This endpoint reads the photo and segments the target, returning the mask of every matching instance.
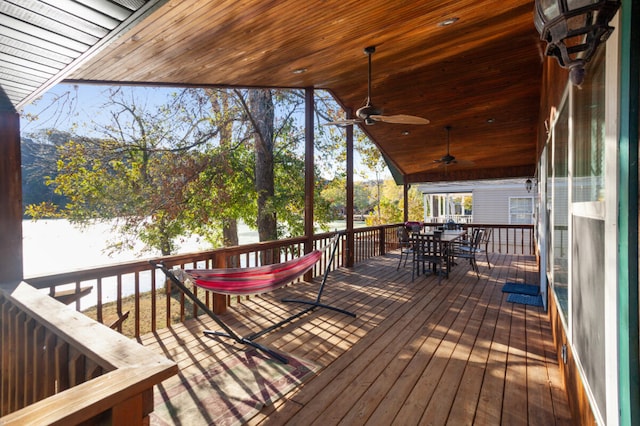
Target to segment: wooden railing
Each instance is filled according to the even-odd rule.
[[[467,230],[469,234],[476,228],[483,228],[491,231],[491,237],[487,248],[490,253],[497,253],[514,254],[531,255],[535,255],[535,238],[533,225],[514,225],[470,223],[468,224],[461,224],[462,228]],[[425,223],[426,229],[432,229],[444,226],[444,223]]]
[[[0,288],[0,329],[2,346],[0,350],[0,424],[88,424],[124,424],[139,425],[148,424],[149,414],[153,409],[153,386],[178,372],[175,364],[53,299],[23,282],[17,285],[3,284]]]
[[[196,316],[202,312],[181,294],[172,291],[164,275],[145,260],[26,279],[33,287],[45,290],[52,296],[63,296],[74,303],[77,310],[85,310],[87,306],[92,306],[91,316],[99,322],[109,325],[128,336],[137,338],[144,334]],[[307,240],[304,236],[288,239],[224,248],[209,251],[163,257],[162,261],[169,267],[188,268],[211,268],[255,265],[282,262],[303,254]],[[397,228],[403,225],[396,223],[382,226],[357,228],[353,232],[354,243],[353,262],[358,263],[372,257],[379,256],[398,247]],[[508,225],[470,224],[466,228],[481,227],[494,229],[488,249],[493,252],[521,254],[533,254],[533,227],[529,225]],[[346,236],[342,236],[340,247],[331,269],[347,265],[349,254],[346,248]],[[216,310],[214,297],[208,292],[193,288],[194,293],[210,308]],[[313,236],[313,248],[323,247],[336,233],[324,233]],[[329,259],[323,257],[305,279],[311,279],[322,274]],[[242,297],[224,297],[222,303],[226,306],[242,303]],[[433,223],[428,226],[438,226],[443,224]],[[74,300],[73,295],[81,296]]]
[[[33,287],[44,290],[54,298],[63,296],[79,310],[92,306],[94,318],[99,322],[109,325],[131,337],[139,337],[143,334],[198,315],[198,307],[186,300],[184,295],[173,293],[164,275],[145,260],[26,279]],[[218,249],[209,251],[164,257],[160,259],[169,267],[190,268],[212,268],[256,265],[281,262],[302,255],[307,241],[305,237],[287,239]],[[397,244],[395,225],[367,228],[354,229],[355,248],[353,261],[360,262],[370,257],[382,255]],[[343,267],[347,262],[346,237],[342,236],[338,252],[331,269]],[[313,236],[313,248],[320,248],[327,244],[335,233],[324,233]],[[193,288],[194,293],[212,310],[216,302],[210,293]],[[311,272],[311,278],[321,275],[328,261],[328,250]],[[226,297],[223,303],[227,306],[243,302],[240,297]],[[147,306],[142,306],[143,299],[149,302]],[[112,313],[107,313],[106,305]],[[74,300],[73,295],[81,296]],[[126,321],[121,320],[126,316]]]
[[[494,253],[518,254],[525,255],[535,255],[535,238],[533,225],[508,225],[486,224],[478,224],[475,223],[466,225],[467,229],[479,228],[492,229],[491,238],[488,247],[488,251]]]
[[[76,423],[86,421],[100,422],[106,419],[121,419],[134,413],[134,418],[146,421],[151,408],[149,403],[153,385],[176,372],[176,366],[165,359],[145,351],[134,342],[98,324],[76,311],[92,306],[93,316],[98,322],[109,325],[129,337],[139,338],[143,334],[198,315],[198,307],[186,300],[183,294],[172,292],[163,274],[146,260],[84,270],[31,278],[10,291],[3,287],[0,292],[2,389],[0,401],[0,423]],[[159,258],[169,267],[198,268],[244,266],[282,262],[301,255],[308,240],[303,237]],[[354,253],[347,251],[346,242],[351,236],[342,236],[333,269],[381,255],[398,247],[397,229],[403,224],[358,228],[353,231]],[[533,226],[467,224],[467,230],[476,227],[491,228],[493,233],[488,251],[505,253],[534,254]],[[317,234],[312,239],[313,248],[323,247],[335,233]],[[321,276],[329,260],[326,254],[306,278]],[[210,293],[194,289],[194,293],[212,309],[215,301]],[[226,297],[223,301],[225,306],[242,303],[243,299]],[[49,295],[71,304],[75,309],[68,309]]]

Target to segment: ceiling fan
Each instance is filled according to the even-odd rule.
[[[335,125],[344,126],[362,123],[369,125],[375,124],[375,122],[381,122],[399,124],[428,124],[429,120],[425,118],[409,115],[402,114],[392,115],[382,115],[382,111],[374,106],[371,102],[371,71],[372,55],[376,50],[375,46],[369,46],[364,49],[364,53],[368,56],[368,90],[366,104],[356,111],[357,118],[351,119],[338,120],[326,123],[324,125]]]
[[[439,159],[433,160],[434,164],[440,167],[444,167],[452,165],[456,165],[469,166],[475,165],[474,161],[463,160],[459,160],[454,156],[450,154],[450,134],[451,126],[444,126],[447,133],[447,150],[446,154]]]

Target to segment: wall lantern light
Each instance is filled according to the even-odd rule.
[[[594,54],[599,44],[606,41],[614,28],[608,25],[620,6],[621,0],[535,0],[534,24],[541,36],[541,40],[547,41],[546,55],[555,57],[561,66],[570,70],[570,79],[574,85],[580,85],[584,78],[584,67]]]
[[[533,187],[533,183],[532,179],[528,178],[525,182],[525,187],[528,193],[530,193]]]

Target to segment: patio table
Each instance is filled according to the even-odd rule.
[[[421,232],[415,234],[410,237],[413,245],[418,239],[414,236],[436,235],[437,232],[440,232],[440,238],[443,244],[446,258],[445,262],[446,272],[447,278],[454,263],[452,255],[451,244],[458,241],[466,236],[466,230],[444,230],[442,231]]]

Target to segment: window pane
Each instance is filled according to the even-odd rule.
[[[534,206],[532,197],[510,197],[509,201],[510,217],[510,224],[533,224],[533,206]]]
[[[594,58],[588,71],[591,78],[586,78],[581,90],[574,90],[575,98],[575,118],[574,159],[573,202],[604,201],[604,138],[605,134],[604,121],[605,107],[604,103],[605,65],[603,57],[604,49],[600,49],[599,54]]]
[[[563,316],[567,319],[568,301],[568,252],[569,248],[568,237],[568,113],[566,105],[561,111],[557,123],[554,128],[553,143],[553,177],[552,181],[553,201],[553,259],[552,282],[553,288],[557,296]]]

